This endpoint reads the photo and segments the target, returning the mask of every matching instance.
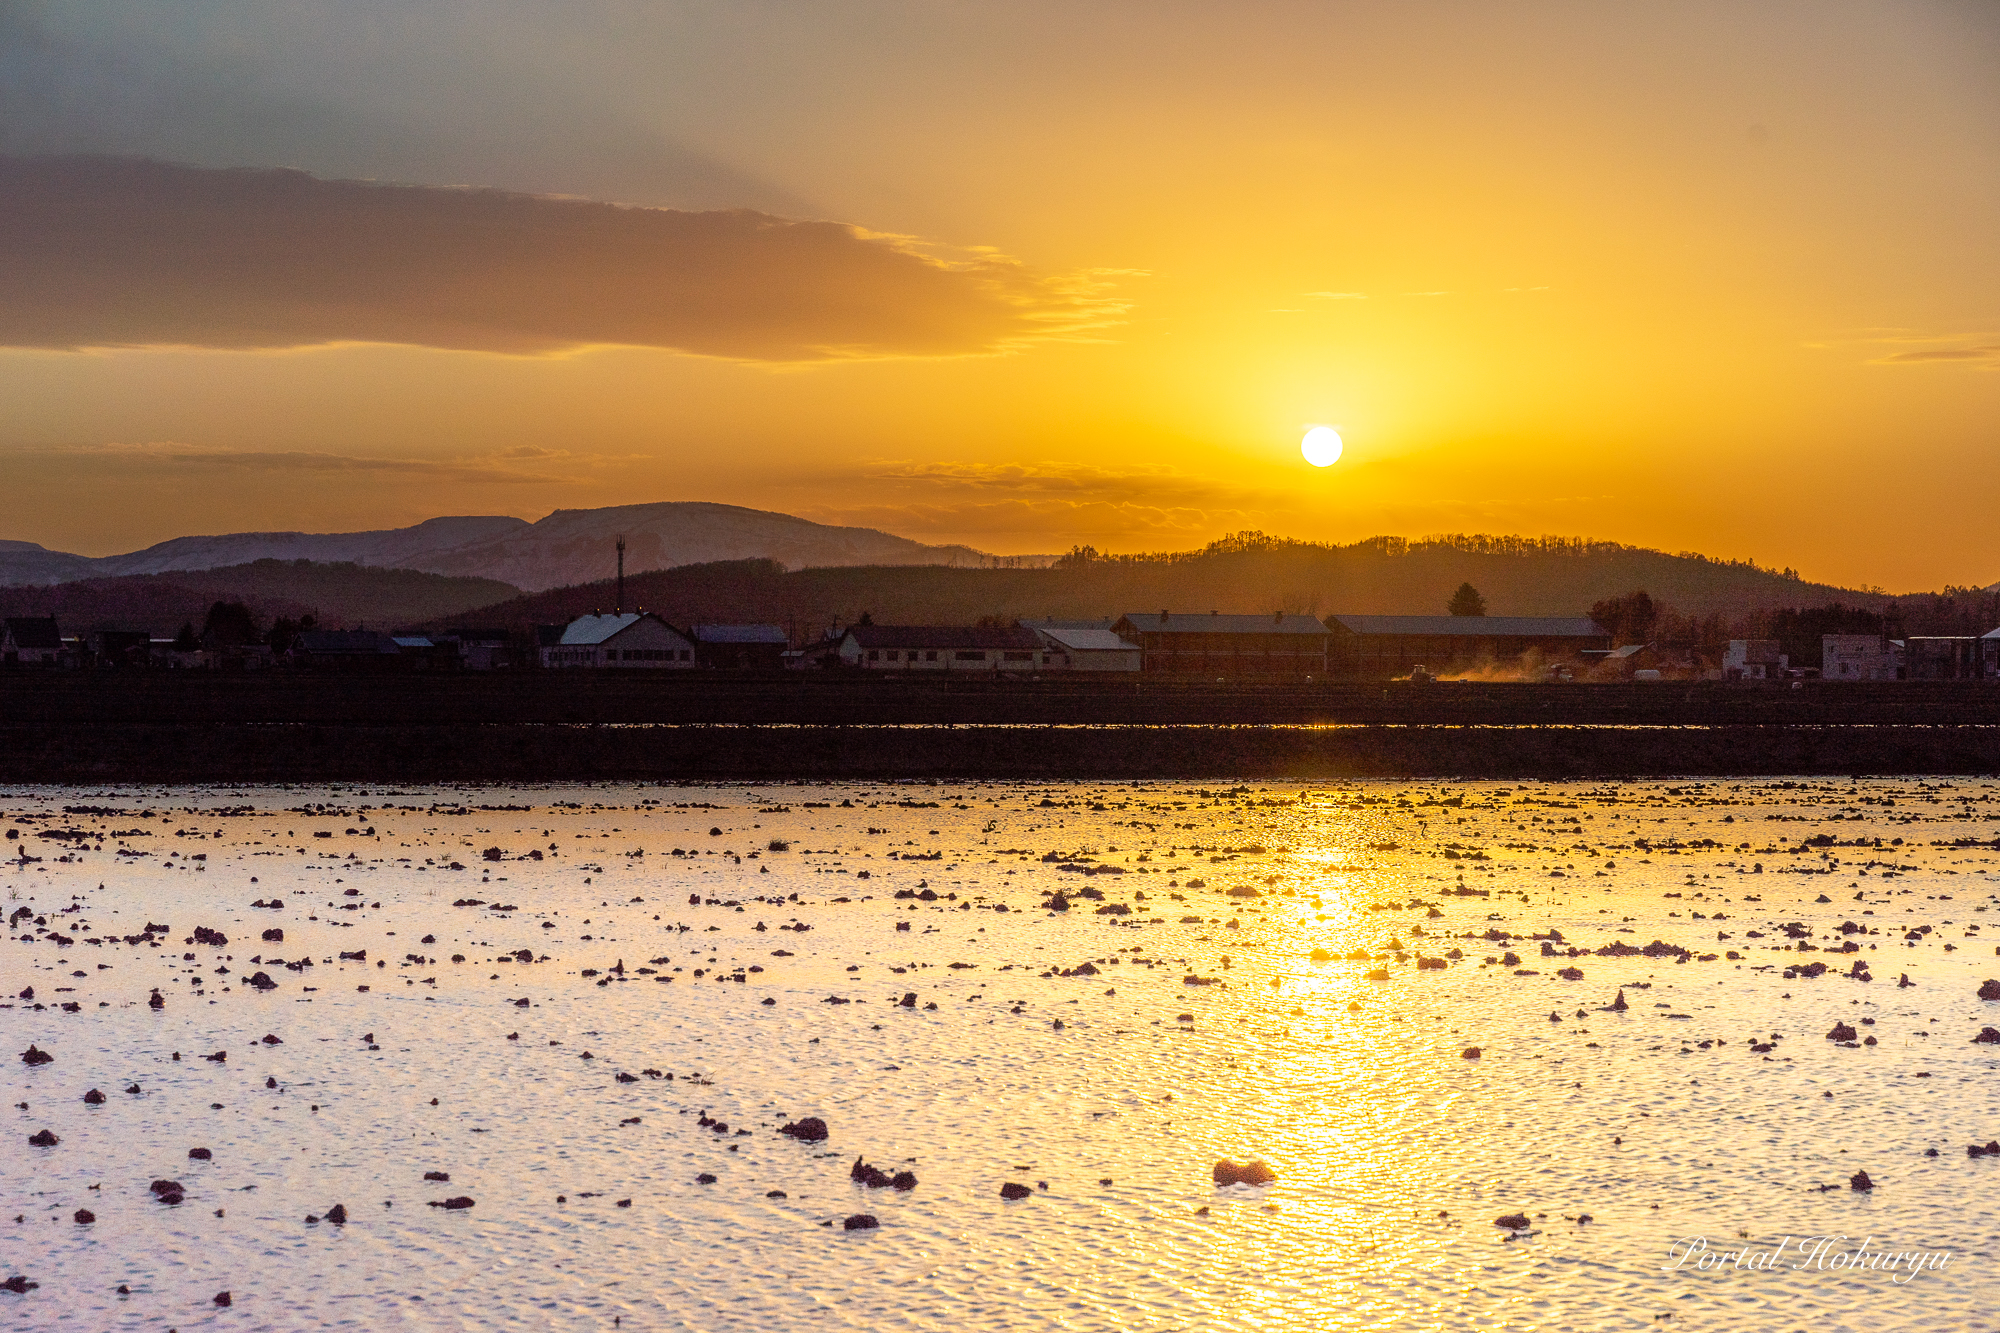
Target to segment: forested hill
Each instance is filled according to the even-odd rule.
[[[311,614],[321,626],[386,629],[429,622],[515,597],[519,589],[498,580],[446,576],[401,569],[380,569],[353,564],[267,559],[227,568],[82,580],[52,586],[0,588],[0,613],[9,616],[55,616],[65,635],[112,629],[146,630],[157,636],[171,636],[185,623],[200,629],[216,601],[243,602],[262,628],[278,617],[296,620]]]
[[[675,625],[709,621],[769,621],[810,633],[869,614],[876,623],[970,624],[984,618],[1091,618],[1137,611],[1441,614],[1460,583],[1473,583],[1494,615],[1582,615],[1597,601],[1642,588],[1683,615],[1731,621],[1766,610],[1836,602],[1879,610],[1893,600],[1883,594],[1810,583],[1759,566],[1601,543],[1546,539],[1466,537],[1417,542],[1383,539],[1343,546],[1277,541],[1248,533],[1194,552],[1108,559],[1080,550],[1047,569],[860,567],[785,570],[774,562],[751,560],[686,566],[628,577],[625,604],[657,612]],[[608,581],[534,594],[459,619],[520,626],[561,622],[576,614],[613,605],[613,585]]]

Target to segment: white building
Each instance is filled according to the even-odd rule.
[[[1878,635],[1829,635],[1822,635],[1822,679],[1854,681],[1892,681],[1902,678],[1903,661],[1899,645]]]
[[[1062,665],[1074,670],[1089,671],[1139,672],[1142,665],[1142,650],[1139,644],[1123,639],[1109,628],[1110,620],[1088,621],[1023,621],[1021,626],[1034,632],[1042,641],[1046,649],[1067,659]]]
[[[1774,639],[1731,640],[1723,660],[1723,676],[1725,680],[1772,680],[1782,678],[1788,665],[1787,658],[1780,650],[1779,641]]]
[[[557,643],[542,647],[542,665],[551,668],[595,667],[642,669],[696,669],[695,644],[651,612],[581,615],[566,626]]]

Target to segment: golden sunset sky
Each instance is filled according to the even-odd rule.
[[[716,500],[1005,552],[1186,549],[1242,527],[1322,541],[1454,531],[1580,535],[1797,567],[1807,578],[1900,591],[2000,579],[1989,536],[2000,487],[2000,4],[1964,3],[926,3],[145,0],[0,4],[0,446],[11,502],[1,537],[101,555],[192,532],[396,527],[441,514],[516,514],[657,500]],[[1323,470],[1298,454],[1310,424],[1336,425],[1347,453]]]

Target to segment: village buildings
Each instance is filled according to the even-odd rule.
[[[265,669],[383,673],[488,671],[513,668],[768,672],[803,669],[914,673],[975,673],[989,677],[1140,674],[1192,680],[1363,681],[1454,677],[1508,680],[1791,682],[2000,681],[2000,633],[1889,638],[1884,634],[1826,634],[1820,640],[1821,667],[1793,666],[1780,639],[1731,639],[1719,660],[1702,658],[1690,642],[1612,643],[1612,635],[1588,617],[1429,616],[1261,614],[1159,611],[1093,619],[1045,619],[981,625],[873,625],[867,619],[804,642],[779,624],[708,622],[678,628],[654,612],[592,612],[560,625],[535,626],[532,639],[506,628],[387,632],[361,629],[288,628],[255,642],[230,644],[184,629],[172,639],[139,630],[100,628],[66,638],[51,616],[0,619],[0,668],[34,669],[255,671]]]

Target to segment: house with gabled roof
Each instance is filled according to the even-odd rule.
[[[642,612],[581,615],[566,625],[556,644],[542,647],[542,665],[549,668],[696,669],[696,643],[653,613]]]
[[[1062,659],[1058,664],[1070,670],[1087,671],[1137,672],[1141,669],[1143,652],[1139,644],[1122,638],[1110,629],[1111,621],[1107,618],[1094,620],[1028,620],[1020,623],[1040,636],[1048,649]]]
[[[0,661],[9,666],[55,667],[64,664],[65,645],[54,617],[7,617],[0,633]]]

